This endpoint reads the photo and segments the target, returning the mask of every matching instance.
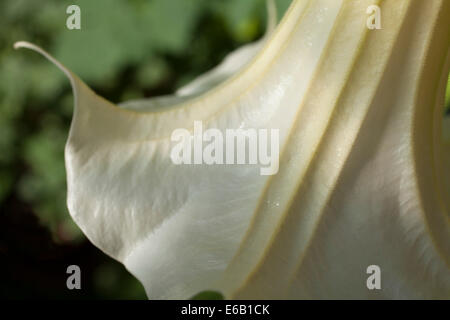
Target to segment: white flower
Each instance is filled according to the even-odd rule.
[[[72,73],[39,48],[23,42],[16,46],[36,49],[56,64],[70,77],[75,95],[75,109],[66,151],[69,210],[75,221],[95,245],[124,264],[144,285],[149,299],[187,298],[202,290],[213,289],[223,292],[226,298],[272,298],[276,299],[325,298],[450,298],[450,140],[443,142],[441,129],[445,86],[450,64],[450,1],[300,0],[294,2],[282,22],[253,58],[253,52],[239,53],[251,60],[234,76],[210,90],[205,89],[229,76],[227,72],[181,91],[175,97],[114,105],[94,93]],[[170,135],[175,128],[191,128],[196,120],[211,128],[239,128],[243,122],[257,128],[276,128],[280,130],[280,161],[278,175],[261,177],[257,168],[245,166],[176,166],[170,160]],[[381,30],[368,30],[366,8],[374,4],[381,6],[383,23]],[[368,290],[366,268],[374,264],[381,267],[382,290]]]

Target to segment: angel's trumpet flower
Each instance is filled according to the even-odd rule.
[[[442,121],[445,87],[450,65],[450,1],[446,0],[295,0],[281,23],[269,37],[257,55],[234,76],[207,92],[195,89],[171,98],[133,102],[116,106],[93,93],[79,78],[42,50],[28,43],[18,43],[17,47],[28,47],[39,51],[61,68],[71,80],[75,97],[75,109],[65,155],[68,187],[68,207],[73,218],[91,241],[102,250],[123,263],[144,285],[149,298],[187,298],[205,289],[219,290],[228,298],[450,298],[450,144],[442,138]],[[279,129],[279,173],[261,176],[257,165],[175,165],[171,159],[171,133],[178,128],[192,129],[195,121],[202,121],[204,128],[231,129],[242,128]],[[381,290],[368,290],[366,268],[375,264],[381,271]],[[382,29],[367,29],[367,8],[374,4],[381,9]]]

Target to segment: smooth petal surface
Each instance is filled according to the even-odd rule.
[[[376,0],[305,0],[294,2],[280,25],[253,60],[239,73],[215,88],[192,98],[162,102],[158,108],[120,108],[97,96],[72,73],[56,62],[71,79],[75,96],[75,111],[66,150],[69,210],[74,219],[94,244],[123,263],[144,284],[149,298],[188,298],[201,290],[217,289],[228,298],[450,298],[450,228],[449,224],[450,184],[448,164],[448,147],[442,138],[442,118],[445,87],[450,65],[450,2],[446,0],[418,1]],[[192,129],[194,121],[203,121],[205,128],[275,128],[280,130],[280,161],[278,175],[261,177],[258,166],[240,165],[190,166],[173,164],[170,157],[172,131],[178,128]],[[366,27],[366,8],[374,3],[382,7],[383,29],[370,31]],[[382,273],[382,291],[369,291],[366,286],[366,267],[374,264],[380,266]]]

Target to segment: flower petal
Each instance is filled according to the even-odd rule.
[[[443,170],[444,160],[440,128],[444,91],[449,68],[450,2],[443,0],[429,2],[358,0],[306,0],[294,2],[287,15],[256,57],[231,79],[196,97],[161,108],[129,107],[142,113],[119,108],[97,96],[69,71],[57,63],[71,79],[76,99],[74,116],[66,149],[69,209],[73,217],[93,243],[126,265],[143,283],[150,298],[187,298],[204,289],[216,289],[231,298],[447,298],[450,291],[450,257],[449,196]],[[275,128],[280,130],[280,170],[276,176],[261,176],[257,166],[176,166],[170,160],[170,133],[177,128],[192,129],[193,121],[203,121],[204,128]],[[383,29],[371,31],[366,28],[366,8],[374,3],[380,5],[383,13]],[[383,290],[373,292],[366,287],[366,268],[373,264],[380,265],[383,277]]]

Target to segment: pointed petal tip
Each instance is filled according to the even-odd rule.
[[[40,47],[34,44],[27,41],[16,41],[13,46],[16,50],[23,48],[29,49],[35,51],[43,56],[52,63],[64,73],[70,81],[75,98],[75,105],[77,105],[76,100],[77,102],[77,97],[80,85],[84,85],[84,82],[81,80],[65,66],[49,53]],[[89,89],[89,87],[85,86],[84,87]]]
[[[14,43],[13,47],[17,50],[22,48],[26,48],[37,52],[49,58],[50,56],[46,51],[34,44],[26,41],[18,41]]]
[[[34,44],[26,41],[18,41],[14,43],[13,47],[17,50],[21,48],[26,48],[34,51],[37,52],[46,58],[51,62],[56,65],[59,69],[65,73],[71,82],[72,82],[75,77],[69,69],[67,68],[45,50]]]
[[[26,48],[35,47],[34,45],[26,41],[18,41],[16,42],[15,42],[13,46],[15,50],[22,48]]]

